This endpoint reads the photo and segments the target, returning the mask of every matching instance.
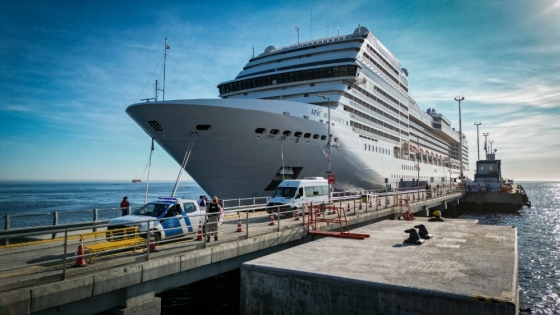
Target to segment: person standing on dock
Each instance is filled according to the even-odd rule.
[[[129,198],[126,196],[124,196],[122,202],[121,200],[120,207],[122,212],[122,216],[128,215],[129,213],[129,209],[130,205],[127,199]]]
[[[212,203],[208,204],[207,209],[208,218],[207,225],[207,242],[210,242],[211,235],[214,235],[214,240],[218,242],[218,225],[219,217],[221,214],[222,209],[218,201],[218,199],[215,195],[212,200]]]
[[[204,196],[201,195],[198,201],[199,206],[202,208],[202,207],[206,207],[206,202]]]

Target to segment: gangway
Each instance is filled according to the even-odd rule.
[[[329,237],[346,238],[363,240],[363,239],[371,236],[369,234],[357,233],[350,233],[350,231],[346,215],[346,212],[344,208],[333,205],[325,205],[324,203],[319,205],[314,205],[310,203],[307,214],[308,214],[308,221],[305,223],[308,227],[308,235],[329,236]],[[333,223],[339,225],[340,231],[322,231],[317,228],[317,223]],[[326,211],[328,216],[334,214],[336,217],[325,217],[325,213]]]

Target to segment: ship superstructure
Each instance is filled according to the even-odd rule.
[[[185,169],[207,193],[225,198],[269,195],[283,179],[293,179],[314,176],[326,176],[329,140],[332,173],[336,175],[335,190],[361,190],[384,187],[386,183],[398,186],[415,186],[429,184],[444,184],[459,177],[459,133],[452,128],[449,120],[431,108],[423,112],[408,93],[408,72],[366,27],[360,26],[352,34],[299,43],[291,46],[279,48],[269,45],[261,55],[253,56],[234,80],[223,82],[218,86],[221,99],[185,100],[140,103],[132,105],[127,109],[128,114],[181,165],[188,158]],[[462,151],[464,173],[468,172],[468,142],[464,136]],[[330,121],[330,137],[327,129]]]

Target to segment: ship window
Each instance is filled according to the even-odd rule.
[[[196,128],[198,130],[206,130],[211,129],[211,126],[209,125],[197,125]]]
[[[266,132],[266,129],[264,128],[257,128],[255,131],[255,133],[257,133],[261,134]]]
[[[295,132],[294,135],[296,137],[301,137],[302,133],[303,132]]]
[[[320,79],[320,74],[319,69],[315,69],[311,70],[313,71],[313,79]]]
[[[322,135],[321,138],[321,140],[326,140],[326,136],[324,135]]]
[[[313,137],[313,139],[319,139],[319,135],[318,134],[314,134]]]
[[[306,93],[305,92],[304,97],[308,97],[309,95],[310,94]]]
[[[346,66],[341,66],[340,69],[340,76],[347,76],[348,74],[348,67]]]
[[[334,77],[338,77],[339,75],[339,67],[333,67],[332,70],[332,76]]]
[[[310,138],[311,136],[311,134],[309,133],[305,133],[304,136],[304,138]]]
[[[278,135],[279,130],[277,129],[272,129],[270,132],[270,134],[276,135],[277,133]]]
[[[367,144],[364,144],[364,150],[367,150]]]
[[[283,136],[290,136],[292,132],[288,130],[286,130],[283,132]]]

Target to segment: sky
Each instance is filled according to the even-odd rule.
[[[488,133],[498,158],[502,159],[502,176],[520,181],[560,179],[560,0],[490,0],[454,1],[450,0],[282,1],[54,1],[0,1],[0,180],[117,180],[146,179],[151,140],[125,112],[126,107],[144,98],[153,97],[153,81],[162,81],[164,38],[168,38],[165,99],[218,98],[217,84],[235,77],[253,54],[260,54],[268,45],[287,46],[298,42],[295,27],[300,27],[300,41],[352,33],[359,24],[368,28],[409,72],[409,92],[423,110],[433,108],[447,117],[458,131],[459,117],[455,96],[461,95],[466,98],[461,104],[462,129],[468,139],[471,171],[477,158],[477,130],[474,123],[479,121],[480,153],[483,158],[483,133]],[[150,169],[150,180],[175,180],[181,168],[157,144]]]

